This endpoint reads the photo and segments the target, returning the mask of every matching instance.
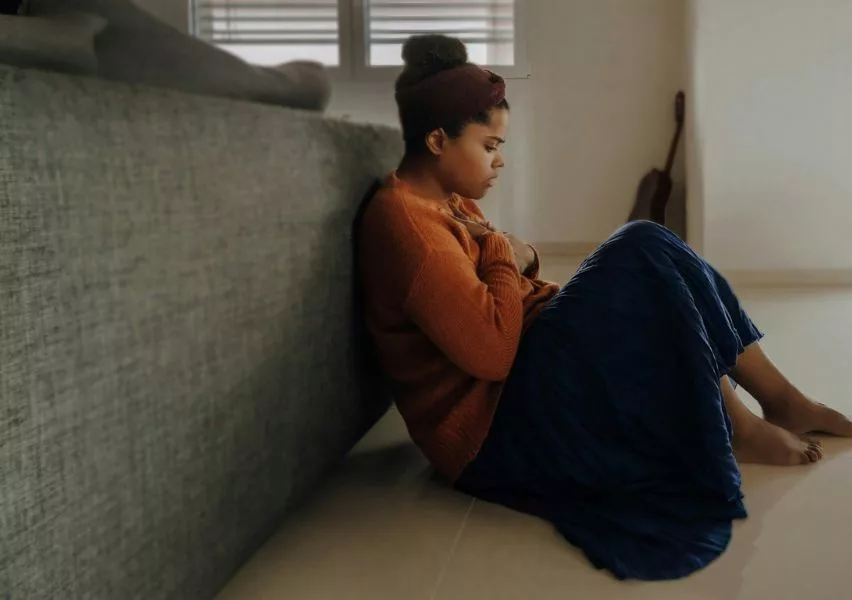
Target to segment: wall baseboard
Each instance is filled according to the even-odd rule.
[[[594,251],[599,245],[591,242],[533,242],[533,245],[541,256],[560,259],[582,260]]]
[[[735,286],[774,288],[852,288],[852,269],[778,269],[760,270],[738,269],[722,269],[724,276]],[[533,244],[544,260],[576,262],[577,264],[597,248],[598,244],[590,242],[541,242]]]
[[[734,285],[753,287],[794,288],[841,288],[852,287],[852,269],[802,269],[780,270],[742,270],[732,269],[723,271],[724,276]]]

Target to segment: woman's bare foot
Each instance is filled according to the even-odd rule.
[[[743,427],[739,433],[735,431],[733,445],[735,457],[739,463],[753,463],[782,466],[803,465],[819,461],[822,457],[822,445],[818,442],[800,438],[793,433],[760,419],[756,415],[754,420],[749,422],[747,427]]]
[[[822,433],[844,437],[852,437],[852,420],[841,413],[822,404],[812,401],[793,387],[785,396],[764,407],[764,414],[767,421],[795,434],[816,433]]]

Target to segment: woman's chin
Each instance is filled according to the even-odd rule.
[[[471,200],[478,201],[483,200],[490,190],[490,187],[486,187],[478,190],[474,192],[473,190],[469,195],[465,196]]]

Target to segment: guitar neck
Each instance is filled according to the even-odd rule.
[[[676,131],[670,146],[665,168],[665,173],[670,175],[673,166],[677,151],[683,128],[683,121],[678,121]]]

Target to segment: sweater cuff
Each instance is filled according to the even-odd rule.
[[[498,233],[490,232],[480,237],[480,262],[483,267],[493,263],[502,263],[510,266],[516,268],[514,251],[510,243],[506,237]]]

